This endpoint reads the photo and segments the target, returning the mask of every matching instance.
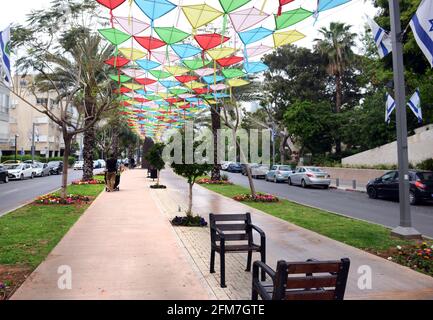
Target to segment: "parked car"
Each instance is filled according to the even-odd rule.
[[[84,162],[85,161],[76,161],[74,164],[73,169],[76,170],[83,170]]]
[[[48,163],[48,167],[50,168],[50,174],[60,175],[63,171],[63,162],[61,161],[52,161]]]
[[[265,178],[266,181],[272,181],[276,183],[286,181],[288,181],[288,177],[292,174],[292,170],[290,166],[286,165],[275,165],[273,166],[272,166],[270,171],[267,174]]]
[[[410,182],[409,198],[410,204],[414,205],[426,200],[433,200],[433,172],[429,171],[409,170],[409,184]],[[391,198],[398,199],[399,195],[399,178],[398,171],[389,171],[382,176],[371,181],[369,181],[366,187],[368,196],[373,199],[380,198]]]
[[[33,179],[35,175],[34,169],[31,164],[20,163],[20,164],[7,165],[6,168],[8,172],[8,175],[9,179],[18,179],[23,180],[27,178]]]
[[[241,164],[242,172],[241,171],[242,175],[246,176],[247,174],[247,164],[243,164],[245,163]],[[248,164],[250,167],[251,168],[254,166],[258,166],[258,164],[254,163],[252,164]]]
[[[304,188],[311,186],[321,186],[328,190],[331,183],[330,175],[328,173],[317,167],[312,167],[302,166],[293,171],[291,175],[288,177],[288,181],[289,185],[300,185]]]
[[[258,166],[253,166],[251,169],[251,173],[252,177],[258,179],[263,178],[264,180],[266,176],[269,171],[269,165],[256,165]]]
[[[48,166],[48,164],[39,162],[34,162],[32,166],[33,166],[34,172],[36,177],[40,177],[49,176],[50,174],[50,169]]]
[[[228,167],[227,166],[227,171],[230,172],[236,173],[240,173],[242,172],[242,168],[240,164],[241,163],[230,163]]]
[[[101,167],[102,168],[106,168],[106,161],[102,159],[101,159],[96,160],[100,163]]]
[[[0,166],[0,181],[5,182],[3,183],[8,183],[9,181],[8,171],[5,166],[1,165]]]
[[[226,171],[227,171],[228,167],[232,162],[230,162],[226,161],[222,163],[221,166],[221,170]]]
[[[8,160],[6,161],[5,161],[1,164],[4,165],[10,165],[19,164],[22,162],[18,160]]]

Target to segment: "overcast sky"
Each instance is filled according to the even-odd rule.
[[[344,5],[328,11],[321,13],[319,20],[313,27],[312,18],[298,24],[296,28],[307,36],[304,40],[298,42],[298,45],[307,46],[309,47],[313,39],[317,37],[317,31],[320,27],[328,25],[332,21],[339,21],[352,24],[354,32],[359,33],[364,30],[365,19],[364,14],[375,16],[376,10],[371,4],[371,0],[354,0]],[[50,4],[50,0],[20,0],[6,1],[2,0],[2,10],[0,10],[0,28],[2,29],[10,23],[24,23],[26,15],[34,9],[46,8]],[[297,0],[284,7],[284,11],[301,6],[307,9],[313,10],[318,0]],[[195,0],[171,0],[175,3],[188,4],[206,3],[219,9],[218,0],[199,1]],[[267,0],[265,10],[269,13],[274,13],[277,9],[278,0]],[[253,5],[260,9],[265,0],[252,0],[246,7]],[[121,15],[125,13],[126,3],[121,8],[117,9],[116,13]],[[163,24],[170,20],[160,19],[157,22],[164,20]],[[137,8],[132,11],[137,13]]]

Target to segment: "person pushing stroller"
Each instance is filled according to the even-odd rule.
[[[118,186],[120,182],[120,175],[118,172],[118,164],[117,159],[115,159],[113,155],[110,155],[110,157],[106,162],[106,169],[105,176],[106,188],[107,192],[112,192],[119,188],[118,187]]]

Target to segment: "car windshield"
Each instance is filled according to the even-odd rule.
[[[311,167],[306,169],[309,171],[314,172],[318,172],[322,173],[323,171],[319,168],[317,168]]]
[[[56,166],[60,163],[57,162],[49,162],[48,165],[49,166],[51,167]]]
[[[291,171],[291,168],[288,166],[280,166],[279,169],[281,171]]]
[[[22,165],[18,165],[14,164],[16,165],[10,165],[9,164],[8,169],[12,170],[11,169],[13,170],[16,169],[21,169],[22,167]]]
[[[418,174],[417,172],[417,176],[420,180],[425,181],[433,181],[433,172],[419,172]]]

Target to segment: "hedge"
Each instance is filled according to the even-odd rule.
[[[52,161],[63,161],[63,157],[51,157],[47,159],[46,157],[40,156],[35,156],[33,160],[44,163]],[[32,160],[32,156],[31,155],[27,155],[21,156],[22,155],[17,155],[17,160],[22,161]],[[2,156],[1,158],[1,162],[4,162],[10,160],[15,160],[15,155],[10,155],[12,156]],[[76,160],[76,158],[74,157],[69,157],[68,162],[69,166],[72,166]]]

